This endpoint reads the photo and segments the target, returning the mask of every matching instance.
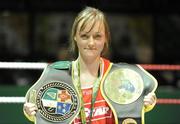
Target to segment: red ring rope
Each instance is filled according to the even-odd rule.
[[[180,99],[176,99],[168,98],[170,99],[166,98],[160,98],[158,99],[157,100],[157,104],[178,104],[179,106],[180,102]]]
[[[173,70],[171,71],[176,70],[180,70],[180,65],[169,65],[161,64],[163,65],[153,64],[140,64],[144,69],[151,70]]]

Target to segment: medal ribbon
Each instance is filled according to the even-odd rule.
[[[80,113],[82,124],[86,124],[86,117],[84,104],[82,91],[81,87],[80,76],[80,67],[79,62],[76,61],[72,64],[74,64],[74,72],[73,70],[74,74],[74,83],[76,88],[79,93],[81,101],[81,108]],[[91,102],[91,109],[90,113],[89,124],[91,124],[91,121],[94,108],[94,103],[95,103],[98,92],[98,91],[100,84],[101,80],[100,82],[100,75],[96,80],[93,85],[93,90]]]

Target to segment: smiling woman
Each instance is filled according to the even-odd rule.
[[[78,52],[78,48],[76,41],[78,40],[75,38],[80,38],[84,41],[85,39],[86,41],[89,39],[101,42],[104,46],[103,45],[103,50],[101,53],[101,55],[105,54],[108,50],[109,43],[110,39],[110,33],[108,24],[106,18],[102,12],[94,8],[87,7],[86,10],[79,13],[74,22],[72,27],[71,38],[72,44],[72,49],[76,52]]]
[[[104,25],[102,25],[100,21],[99,21],[94,24],[94,26],[93,28],[92,26],[93,24],[89,23],[84,30],[80,31],[80,27],[82,26],[82,23],[79,24],[76,34],[76,36],[74,36],[74,40],[76,41],[79,51],[79,55],[83,58],[87,60],[87,59],[91,61],[91,60],[95,60],[100,58],[100,55],[104,47],[105,40],[106,40],[104,32],[105,32]]]
[[[157,87],[157,81],[141,67],[136,65],[122,64],[115,64],[104,58],[103,55],[108,47],[110,36],[108,25],[104,13],[96,8],[87,7],[79,13],[73,24],[71,35],[72,48],[78,52],[78,56],[76,60],[71,62],[69,61],[62,61],[53,63],[47,66],[40,78],[29,90],[26,95],[26,101],[24,105],[24,113],[31,121],[35,121],[38,124],[42,123],[45,124],[51,124],[55,121],[61,124],[65,123],[100,124],[113,124],[124,123],[128,120],[140,124],[144,123],[144,112],[153,108],[156,102],[156,98],[154,93]],[[112,102],[116,100],[110,98],[112,94],[115,95],[115,98],[126,100],[122,106],[119,102]],[[62,100],[62,93],[66,93],[70,96],[66,100]],[[126,74],[125,75],[118,72],[114,74],[113,72],[119,69]],[[43,98],[44,94],[53,94],[53,98],[48,96]],[[108,75],[118,82],[113,82],[109,80]],[[135,75],[141,82],[133,81]],[[108,91],[111,92],[107,94],[106,89],[112,86]],[[72,73],[68,73],[70,69]],[[125,73],[129,70],[127,74]]]

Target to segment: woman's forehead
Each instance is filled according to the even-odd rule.
[[[104,24],[102,20],[96,20],[86,21],[86,22],[82,20],[82,21],[79,22],[77,31],[79,32],[83,32],[87,33],[92,31],[92,30],[96,32],[103,32],[104,30]]]

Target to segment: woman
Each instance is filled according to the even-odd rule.
[[[73,121],[72,123],[81,123],[85,124],[89,122],[93,124],[113,124],[118,122],[115,122],[114,114],[104,96],[102,93],[100,86],[102,80],[110,67],[111,63],[110,61],[102,57],[104,53],[106,53],[110,39],[110,34],[107,22],[104,15],[100,10],[91,7],[87,7],[79,13],[74,22],[72,29],[71,36],[72,46],[74,50],[78,53],[78,58],[72,62],[72,76],[73,82],[77,90],[81,100],[81,109],[78,115]],[[36,113],[37,109],[36,105],[29,102],[24,103],[24,112],[27,117],[33,121]],[[144,97],[144,103],[145,111],[148,111],[153,108],[156,102],[156,98],[154,92],[150,92],[149,94]]]

